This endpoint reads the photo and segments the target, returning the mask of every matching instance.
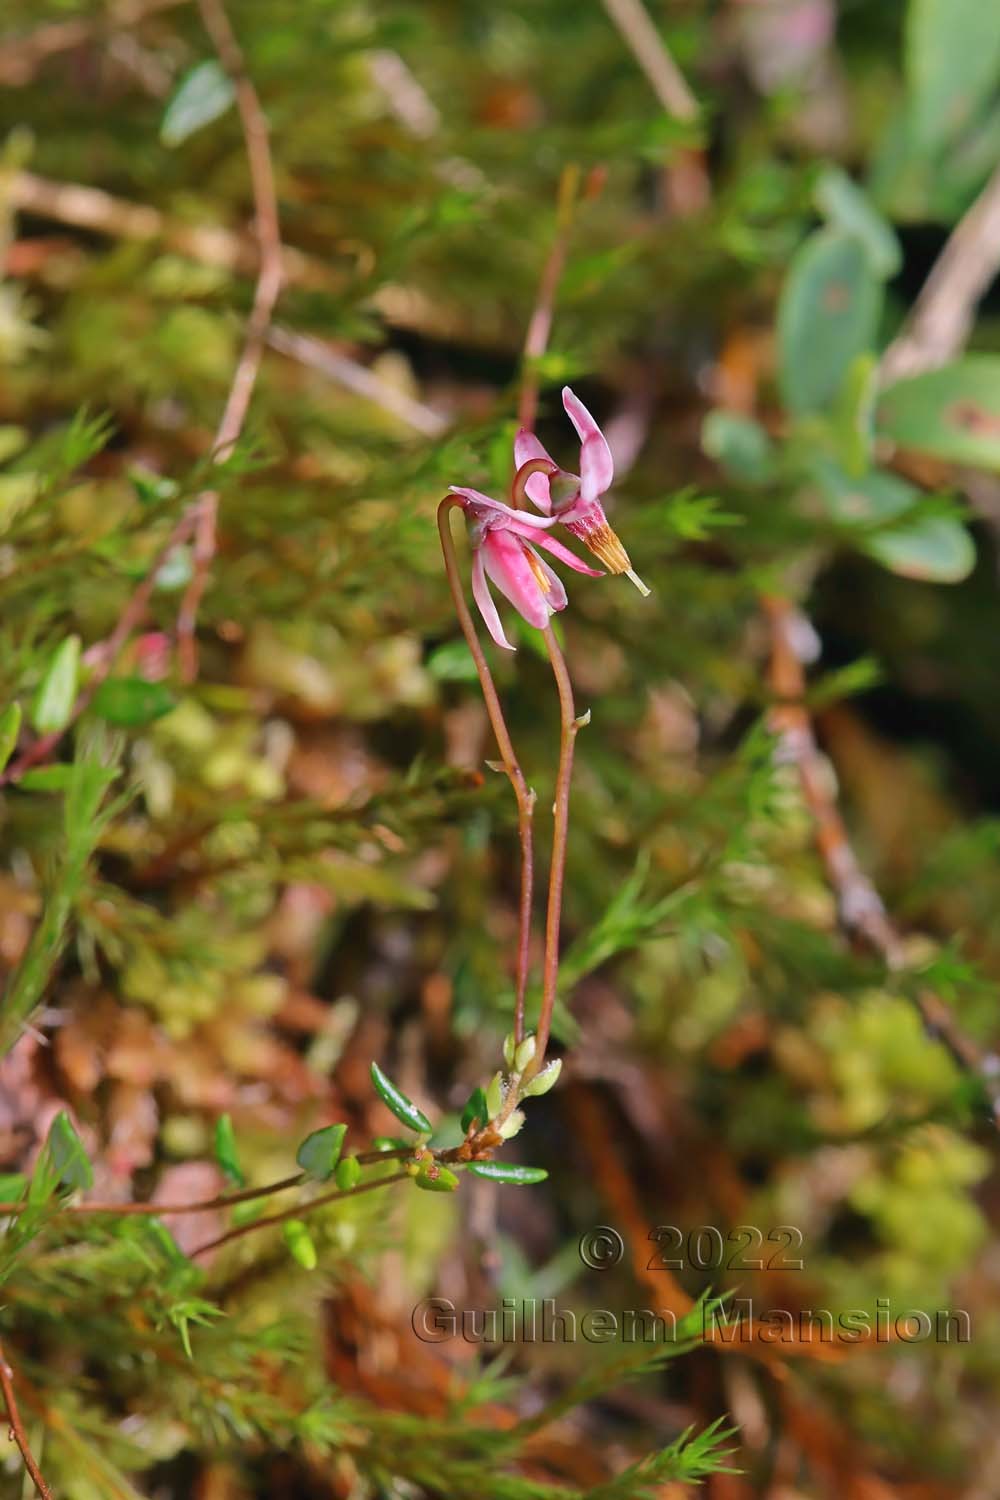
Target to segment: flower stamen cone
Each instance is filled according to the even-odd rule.
[[[608,521],[600,498],[611,486],[614,475],[613,458],[606,438],[592,415],[570,388],[563,389],[563,405],[580,438],[580,474],[571,474],[556,465],[532,431],[522,428],[515,440],[515,499],[528,498],[546,516],[557,521],[596,556],[611,574],[628,577],[643,597],[651,592],[633,569],[627,551]]]

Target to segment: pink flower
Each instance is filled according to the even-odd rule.
[[[545,460],[552,466],[552,473],[534,472],[524,482],[524,492],[543,513],[562,523],[602,561],[611,573],[627,575],[641,592],[647,596],[649,591],[632,569],[627,553],[609,524],[599,497],[610,488],[614,475],[612,454],[603,433],[589,411],[567,385],[562,393],[564,407],[581,440],[579,475],[566,472],[556,465],[533,432],[523,428],[516,436],[514,451],[518,472],[530,461]]]
[[[487,582],[491,580],[529,624],[544,630],[553,614],[567,607],[567,594],[561,581],[536,548],[542,548],[574,570],[594,577],[601,573],[580,561],[571,551],[546,533],[557,519],[516,510],[475,490],[452,486],[451,493],[460,496],[470,529],[470,539],[473,551],[472,586],[474,599],[492,638],[501,648],[515,649],[506,637]]]

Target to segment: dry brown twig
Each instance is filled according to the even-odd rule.
[[[801,616],[789,601],[770,596],[761,601],[771,630],[770,685],[776,701],[771,717],[788,761],[796,767],[806,803],[814,822],[816,843],[837,903],[838,919],[847,936],[860,941],[883,960],[890,975],[906,967],[905,945],[874,886],[857,860],[835,797],[805,701],[806,673],[799,646]],[[978,1081],[988,1102],[994,1124],[1000,1128],[1000,1058],[984,1052],[957,1025],[950,1007],[934,992],[926,988],[918,993],[914,1001],[928,1033],[940,1040],[960,1068]]]
[[[186,4],[189,0],[124,0],[107,14],[49,23],[23,36],[5,38],[0,45],[0,85],[11,87],[23,86],[32,82],[39,69],[50,57],[100,39],[110,31],[135,27],[149,16]]]
[[[10,1439],[16,1443],[21,1453],[25,1468],[42,1500],[53,1500],[52,1493],[46,1482],[34,1457],[20,1415],[14,1389],[14,1372],[8,1363],[2,1345],[0,1345],[0,1386],[6,1408],[10,1431]]]
[[[981,193],[955,227],[926,280],[899,334],[883,355],[880,373],[885,384],[935,368],[949,361],[964,347],[972,328],[976,307],[1000,272],[1000,170],[998,166]]]
[[[626,42],[666,112],[684,122],[696,120],[699,112],[697,100],[640,0],[603,0],[606,11]]]

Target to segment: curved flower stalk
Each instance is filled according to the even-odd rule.
[[[489,586],[491,580],[528,623],[544,631],[552,615],[567,607],[566,589],[550,565],[539,554],[540,547],[565,565],[590,577],[600,576],[600,570],[589,567],[560,542],[545,533],[560,517],[535,516],[528,512],[516,510],[473,489],[452,486],[450,493],[459,497],[469,525],[472,554],[472,590],[475,601],[494,643],[506,649],[515,650],[505,635]]]
[[[599,497],[611,487],[614,475],[613,458],[604,434],[586,407],[567,385],[562,392],[563,405],[580,438],[579,475],[563,471],[552,459],[533,431],[523,427],[516,436],[514,450],[517,475],[515,479],[515,500],[521,492],[545,515],[557,520],[592,551],[611,573],[628,577],[645,597],[650,591],[633,570],[627,553],[608,521]],[[521,476],[528,465],[532,465],[530,473]]]

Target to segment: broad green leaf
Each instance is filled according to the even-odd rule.
[[[464,639],[445,642],[433,651],[427,662],[427,667],[432,677],[439,681],[470,682],[476,680],[477,672],[475,664]]]
[[[167,105],[161,126],[160,134],[163,144],[170,147],[178,146],[198,130],[220,117],[228,110],[236,97],[232,81],[217,61],[209,60],[197,65],[186,74]]]
[[[975,118],[1000,81],[1000,6],[993,0],[910,0],[906,21],[904,63],[911,104],[911,116],[917,140],[926,151],[938,150],[956,140]]]
[[[48,792],[62,792],[69,786],[73,776],[73,765],[59,763],[54,765],[31,768],[18,778],[16,785],[25,790]]]
[[[857,240],[864,249],[874,272],[880,279],[890,279],[898,273],[902,263],[902,253],[896,233],[862,188],[840,166],[825,166],[817,180],[814,197],[817,207],[831,227]]]
[[[773,445],[765,429],[752,418],[719,408],[708,413],[702,425],[701,440],[702,450],[738,481],[749,484],[763,484],[773,477],[776,465]]]
[[[217,1121],[215,1135],[215,1156],[219,1166],[227,1178],[240,1188],[245,1186],[246,1180],[239,1163],[234,1129],[230,1115],[225,1112]]]
[[[902,576],[941,583],[956,582],[966,577],[975,565],[976,555],[972,538],[960,519],[950,515],[919,514],[920,501],[928,499],[921,490],[895,474],[876,470],[858,478],[850,477],[829,460],[817,460],[811,468],[834,520],[853,525],[870,523],[877,528],[854,537],[855,545],[885,567]],[[904,519],[910,510],[915,512],[911,520]],[[887,524],[899,518],[899,525]]]
[[[877,431],[900,445],[950,461],[1000,471],[1000,355],[970,354],[945,366],[903,380],[885,389],[876,412]]]
[[[348,1156],[339,1161],[334,1173],[334,1178],[337,1188],[344,1192],[351,1191],[358,1183],[362,1174],[361,1165],[355,1156]]]
[[[93,1183],[93,1172],[82,1141],[66,1113],[61,1110],[54,1118],[49,1130],[46,1146],[56,1178],[60,1186],[71,1189],[89,1189]]]
[[[140,677],[119,677],[108,679],[100,685],[92,702],[93,711],[114,725],[126,728],[140,727],[152,722],[170,712],[175,705],[175,699],[167,686],[161,682],[152,682]]]
[[[461,1117],[461,1127],[463,1132],[468,1130],[474,1119],[478,1121],[480,1127],[484,1126],[489,1116],[485,1093],[481,1087],[477,1087],[470,1096],[463,1110]]]
[[[283,1236],[290,1252],[297,1263],[305,1269],[311,1271],[316,1268],[318,1261],[315,1245],[306,1223],[298,1218],[284,1222],[283,1229]]]
[[[73,635],[66,638],[56,650],[39,685],[31,710],[31,723],[40,734],[56,733],[64,729],[70,720],[77,693],[81,644],[79,636]]]
[[[779,384],[787,407],[797,416],[825,409],[833,402],[854,359],[874,346],[882,306],[883,289],[859,240],[840,231],[825,228],[810,237],[794,256],[779,303],[777,332]]]
[[[532,1185],[546,1180],[548,1176],[547,1170],[516,1164],[507,1164],[499,1162],[474,1162],[469,1165],[468,1170],[473,1175],[493,1181],[511,1185]]]
[[[27,1186],[27,1179],[23,1173],[11,1173],[7,1174],[0,1174],[0,1202],[11,1202],[20,1200]]]
[[[378,1094],[397,1119],[411,1130],[421,1133],[431,1133],[432,1127],[425,1114],[403,1094],[382,1071],[375,1062],[371,1062],[370,1072],[373,1084]]]
[[[974,543],[966,527],[957,518],[928,516],[916,519],[911,523],[877,532],[862,542],[863,550],[894,573],[920,580],[941,583],[959,582],[969,575],[975,565],[976,555]]]
[[[347,1126],[341,1123],[328,1126],[313,1132],[302,1141],[296,1155],[296,1161],[307,1175],[317,1181],[326,1182],[333,1174],[339,1161]]]
[[[6,767],[16,746],[22,720],[22,712],[19,702],[13,701],[0,714],[0,772]]]

